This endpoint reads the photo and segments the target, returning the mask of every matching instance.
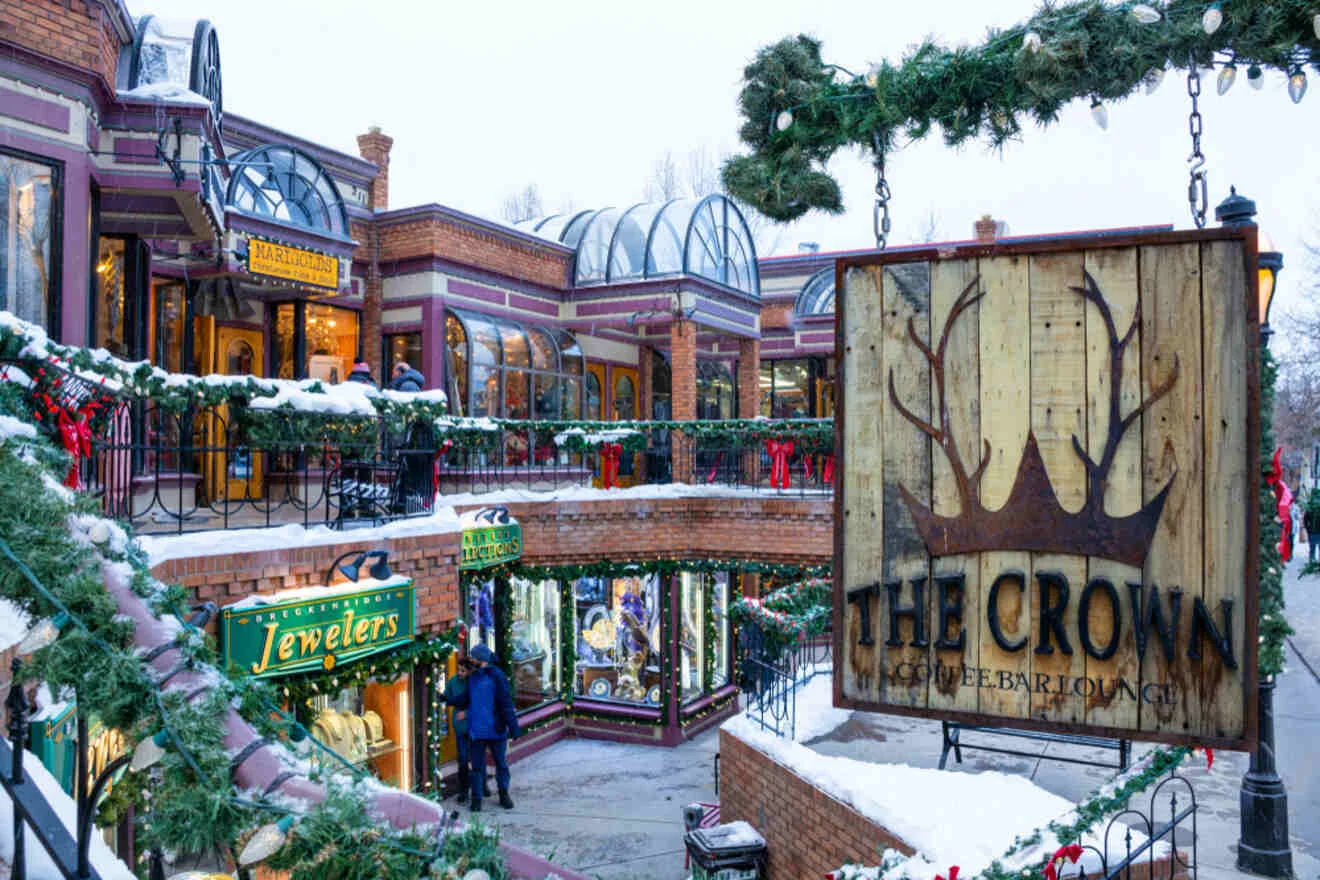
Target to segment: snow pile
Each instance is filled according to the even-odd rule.
[[[12,438],[27,439],[35,439],[37,431],[34,426],[8,415],[0,414],[0,444]]]
[[[24,757],[24,768],[51,806],[57,817],[72,836],[76,837],[77,806],[74,800],[67,795],[42,764],[38,757],[29,752]],[[91,834],[90,862],[103,880],[136,880],[134,873],[116,857],[99,834]],[[31,880],[63,880],[63,876],[30,828],[25,824],[26,838],[27,877]],[[6,830],[0,836],[0,859],[7,863],[13,859],[14,838],[11,832],[13,825],[13,805],[4,789],[0,789],[0,826]]]
[[[611,443],[620,443],[627,438],[639,435],[639,431],[631,429],[618,429],[612,430],[590,431],[580,428],[571,428],[562,432],[556,433],[553,438],[556,447],[563,447],[572,438],[577,438],[583,447],[597,447]]]
[[[573,486],[539,491],[511,489],[480,493],[442,494],[438,499],[438,503],[460,507],[479,505],[484,506],[517,503],[531,503],[568,501],[656,500],[694,498],[745,498],[774,496],[776,491],[743,486],[739,487],[717,484],[697,484],[671,483],[667,484],[647,484],[624,488],[599,489],[588,486]]]
[[[121,526],[113,520],[88,514],[71,514],[66,521],[72,539],[80,545],[97,550],[107,550],[116,555],[122,556],[127,551],[129,542],[127,534]]]
[[[31,624],[30,616],[18,605],[5,597],[0,597],[0,651],[6,650],[22,640],[30,628]]]
[[[795,742],[806,742],[828,734],[846,722],[851,717],[852,711],[833,706],[833,677],[827,672],[817,675],[804,685],[800,685],[796,690],[795,725]]]
[[[331,586],[317,585],[278,591],[270,595],[252,594],[224,607],[229,610],[254,609],[268,605],[310,599],[330,600],[343,595],[350,595],[386,587],[406,584],[409,579],[402,576],[393,576],[384,580],[366,577],[354,582],[348,581]]]
[[[1055,820],[1069,821],[1075,804],[1043,789],[1023,777],[991,771],[973,774],[895,764],[870,763],[843,757],[822,755],[805,746],[765,732],[742,714],[723,724],[723,729],[780,763],[823,792],[848,805],[910,845],[918,855],[888,859],[886,870],[853,868],[848,878],[930,880],[956,863],[964,875],[972,878],[998,859],[1010,871],[1037,865],[1060,846],[1054,836],[1045,830],[1042,842],[1003,859],[1015,839]],[[1156,859],[1168,853],[1168,846],[1161,843],[1154,846]],[[1100,864],[1091,854],[1095,865],[1081,863],[1089,874]],[[1133,831],[1133,849],[1146,839]],[[1082,844],[1101,844],[1088,836]]]
[[[179,535],[139,536],[137,541],[152,566],[174,559],[303,547],[321,546],[345,543],[367,543],[385,539],[460,532],[459,520],[452,508],[445,507],[428,516],[402,519],[373,528],[344,531],[322,526],[308,528],[295,524],[264,529],[230,530],[216,530]]]
[[[161,101],[176,104],[199,106],[211,106],[212,102],[202,95],[174,82],[154,82],[141,85],[129,90],[121,90],[117,92],[119,99]]]
[[[314,412],[336,415],[350,415],[374,417],[377,411],[369,398],[369,386],[356,382],[325,386],[314,379],[307,382],[281,382],[274,397],[257,397],[250,400],[249,407],[256,410],[291,409],[304,412]]]

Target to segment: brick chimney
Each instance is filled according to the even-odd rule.
[[[975,239],[981,243],[993,243],[998,236],[1001,224],[993,219],[988,213],[974,223],[975,234]]]
[[[388,175],[390,153],[394,139],[382,133],[380,126],[369,126],[368,132],[357,137],[361,157],[377,165],[379,170],[369,189],[369,202],[372,211],[384,211],[388,209]]]

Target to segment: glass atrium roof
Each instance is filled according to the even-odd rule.
[[[682,199],[535,218],[516,224],[516,228],[576,249],[575,283],[580,286],[600,285],[685,274],[698,276],[732,287],[759,298],[760,291],[754,240],[740,210],[725,196],[716,194],[697,199]]]
[[[264,145],[241,152],[231,158],[231,166],[234,171],[229,183],[226,204],[248,215],[270,220],[340,238],[347,238],[348,226],[346,211],[337,187],[318,162],[304,152],[286,145]]]
[[[794,313],[799,316],[832,315],[835,310],[835,270],[833,266],[828,266],[809,277],[796,297],[794,308]]]

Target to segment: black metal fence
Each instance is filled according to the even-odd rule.
[[[432,513],[438,496],[480,495],[506,490],[544,491],[567,488],[679,483],[802,497],[830,494],[832,488],[824,456],[798,454],[776,469],[762,443],[697,441],[662,431],[650,432],[646,451],[603,450],[571,451],[557,446],[550,431],[502,430],[477,444],[452,445],[421,423],[394,430],[382,419],[347,419],[330,432],[291,417],[285,425],[277,414],[265,412],[258,419],[239,405],[168,411],[146,401],[119,401],[80,469],[85,486],[101,496],[107,514],[132,523],[139,533],[163,533],[298,524],[350,528]]]
[[[1197,798],[1192,782],[1174,772],[1159,782],[1151,792],[1148,812],[1131,807],[1112,816],[1098,844],[1085,844],[1083,859],[1093,865],[1098,862],[1098,869],[1080,871],[1079,880],[1098,878],[1105,880],[1176,880],[1183,877],[1198,880]]]
[[[832,640],[829,634],[802,641],[787,647],[773,647],[757,624],[749,623],[740,627],[737,646],[737,665],[745,712],[750,719],[766,730],[791,739],[796,735],[798,691],[815,677],[832,673]]]

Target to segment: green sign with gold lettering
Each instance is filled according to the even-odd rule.
[[[316,590],[299,590],[296,598],[264,604],[224,608],[221,617],[221,640],[228,670],[256,677],[273,677],[315,670],[327,670],[411,642],[415,634],[415,590],[412,580],[401,578],[389,583],[349,593],[341,588],[325,588],[324,595],[315,595]]]

